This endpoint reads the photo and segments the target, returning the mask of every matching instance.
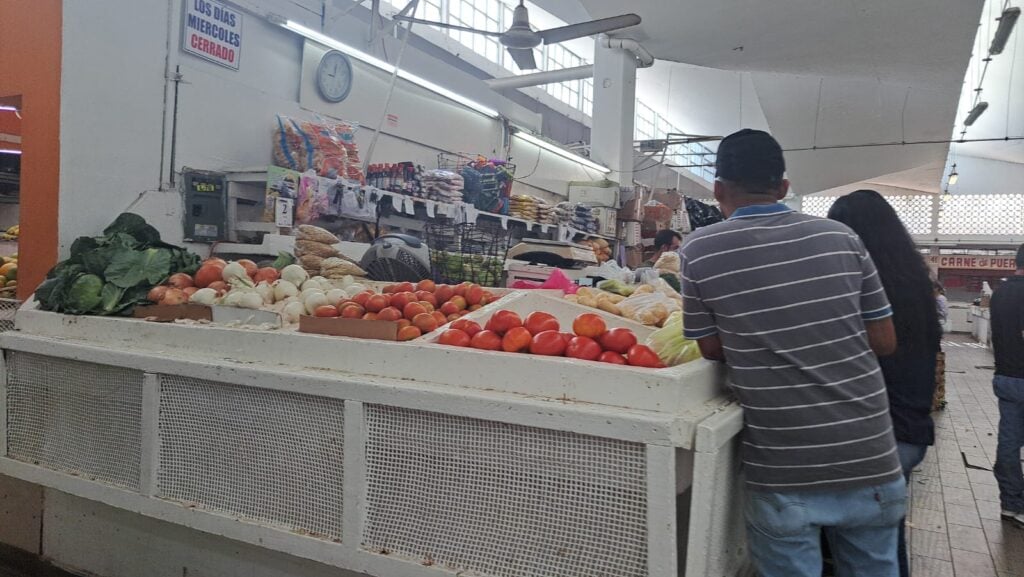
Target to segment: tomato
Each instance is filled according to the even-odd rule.
[[[378,319],[388,321],[396,321],[402,318],[402,312],[394,307],[387,307],[378,312]]]
[[[454,293],[455,295],[464,297],[468,288],[471,283],[465,282],[454,287]]]
[[[391,305],[399,310],[403,310],[407,304],[418,301],[415,294],[410,292],[401,292],[393,294],[391,301]]]
[[[457,320],[461,318],[459,314],[451,314],[446,317],[446,321],[448,322],[452,322]]]
[[[434,281],[429,279],[425,279],[416,284],[416,291],[425,291],[433,293],[437,289]]]
[[[529,314],[524,321],[524,325],[531,334],[536,335],[542,332],[549,331],[560,331],[560,326],[556,318],[551,314],[544,312],[537,311]]]
[[[558,331],[552,330],[540,332],[534,335],[530,345],[530,352],[533,354],[551,356],[563,356],[565,352],[567,344]]]
[[[560,333],[567,347],[572,340],[576,335],[572,333],[564,332]]]
[[[449,315],[457,314],[460,310],[455,303],[451,302],[445,302],[440,306],[439,310],[443,313]]]
[[[600,345],[594,339],[584,336],[575,336],[569,343],[566,349],[566,356],[579,359],[588,360],[597,360],[603,352]]]
[[[378,318],[377,313],[369,312],[365,314],[364,314],[362,318],[364,320],[378,320]]]
[[[222,281],[223,268],[227,265],[214,262],[209,262],[201,267],[196,273],[194,279],[194,285],[205,289],[215,282]]]
[[[398,325],[399,329],[406,327],[412,326],[412,322],[410,320],[402,318],[395,322]]]
[[[463,331],[456,329],[450,329],[443,332],[440,336],[438,340],[439,343],[444,345],[462,347],[470,347],[471,337]]]
[[[314,311],[314,316],[319,317],[338,317],[339,313],[338,309],[332,305],[324,305],[317,307]]]
[[[222,269],[227,266],[227,262],[223,259],[215,257],[210,257],[201,262],[201,266],[214,265]]]
[[[471,337],[471,347],[478,349],[496,351],[502,349],[502,337],[493,331],[487,330],[482,330]]]
[[[415,292],[416,290],[415,285],[410,282],[403,282],[395,285],[395,292]]]
[[[530,349],[532,339],[532,335],[522,326],[512,328],[506,332],[502,340],[502,349],[506,352],[524,352]]]
[[[438,303],[444,303],[450,300],[454,295],[454,289],[449,285],[441,284],[443,285],[437,285],[433,292]]]
[[[403,309],[403,316],[407,319],[411,320],[417,316],[417,315],[422,314],[427,312],[426,308],[418,302],[414,302],[406,305]]]
[[[390,299],[388,295],[380,294],[371,296],[367,299],[364,306],[368,312],[379,312],[390,305]]]
[[[446,324],[448,321],[447,316],[442,313],[438,311],[431,312],[431,314],[437,322],[439,326]]]
[[[397,285],[393,284],[389,285],[387,285],[382,289],[382,293],[388,294],[392,294],[398,292],[397,289]]]
[[[420,329],[414,326],[407,326],[399,329],[397,335],[397,339],[400,341],[408,341],[420,337],[421,333]]]
[[[466,309],[468,305],[466,299],[461,296],[453,296],[448,302],[454,303],[459,311]]]
[[[412,320],[413,325],[417,327],[423,334],[431,332],[437,329],[439,325],[437,320],[431,313],[422,313],[415,316]]]
[[[477,323],[471,320],[459,318],[452,323],[451,328],[461,330],[467,333],[471,337],[481,331],[482,327]]]
[[[637,344],[630,348],[627,356],[629,365],[633,366],[653,368],[664,368],[665,366],[661,361],[657,354],[650,348],[644,345]]]
[[[500,310],[495,313],[487,323],[487,328],[503,335],[510,330],[517,327],[522,327],[522,321],[519,315],[513,311],[505,310]]]
[[[598,361],[612,364],[625,365],[627,364],[627,359],[618,353],[613,351],[606,351],[602,353],[598,359]]]
[[[428,302],[436,308],[438,306],[438,302],[435,295],[431,292],[427,291],[419,291],[415,293],[416,300],[423,302]]]
[[[573,323],[573,330],[576,335],[585,337],[596,338],[600,337],[607,329],[606,323],[600,315],[593,313],[583,313],[576,317]]]
[[[480,309],[484,305],[478,304],[474,305],[471,305],[467,308],[467,312],[473,312]]]
[[[483,297],[483,289],[478,285],[473,284],[466,288],[465,297],[468,305],[473,305],[480,304],[481,300]]]
[[[366,314],[365,308],[358,304],[353,302],[343,306],[340,310],[340,316],[344,318],[362,318],[364,314]]]
[[[424,301],[418,301],[418,305],[419,304],[424,307],[426,311],[431,313],[435,311],[436,307],[433,306],[430,302]]]
[[[265,282],[272,283],[279,279],[280,275],[279,271],[272,267],[264,267],[259,269],[253,277],[253,281],[257,283],[265,281]]]
[[[361,306],[365,306],[369,298],[375,294],[371,291],[364,291],[355,295],[352,299],[354,301]]]
[[[636,345],[638,341],[636,336],[632,330],[625,328],[614,328],[601,335],[599,341],[603,348],[606,350],[621,354],[626,354],[632,346]]]

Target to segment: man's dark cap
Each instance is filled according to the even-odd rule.
[[[746,184],[769,185],[775,186],[781,184],[786,170],[785,162],[781,146],[771,135],[764,131],[749,129],[743,129],[724,138],[719,145],[716,158],[716,177],[726,180]]]

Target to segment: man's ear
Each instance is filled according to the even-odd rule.
[[[715,200],[721,205],[726,194],[725,185],[720,181],[715,179],[713,191]]]
[[[785,198],[789,191],[790,185],[790,181],[787,179],[783,179],[780,185],[776,195],[777,200],[781,201]]]

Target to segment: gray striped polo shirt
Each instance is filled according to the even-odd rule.
[[[872,261],[856,234],[841,223],[797,213],[781,203],[740,208],[726,221],[695,231],[682,248],[685,335],[692,340],[719,334],[729,369],[729,383],[744,409],[743,460],[748,487],[755,490],[780,491],[851,488],[888,482],[901,476],[883,376],[868,341],[864,323],[892,315],[889,303]]]

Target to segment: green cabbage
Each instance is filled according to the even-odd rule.
[[[661,361],[669,366],[680,365],[700,358],[701,354],[696,342],[685,338],[683,334],[683,317],[681,311],[676,311],[669,316],[662,328],[651,334],[644,343],[655,351]]]

